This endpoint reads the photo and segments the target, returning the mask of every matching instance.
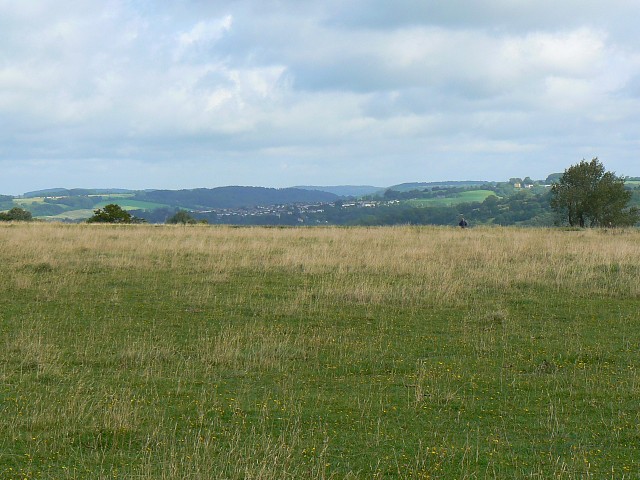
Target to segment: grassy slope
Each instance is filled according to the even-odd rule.
[[[636,231],[620,232],[498,229],[396,228],[366,229],[288,229],[27,224],[0,226],[0,273],[5,284],[0,309],[0,478],[507,478],[634,478],[640,470],[639,361],[640,234]]]
[[[49,220],[83,220],[88,218],[92,216],[94,212],[94,209],[78,209],[76,210],[70,210],[56,215],[37,217],[42,219]]]
[[[29,197],[31,198],[26,198],[14,199],[13,201],[15,205],[22,207],[27,207],[27,208],[31,205],[39,203],[44,203],[44,197]]]
[[[450,206],[462,203],[475,202],[481,202],[491,195],[495,195],[495,192],[488,190],[469,190],[471,191],[466,191],[451,197],[424,199],[416,199],[408,200],[407,203],[418,207],[441,206]]]

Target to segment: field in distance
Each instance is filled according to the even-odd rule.
[[[261,228],[31,224],[0,224],[2,294],[0,301],[0,478],[9,479],[347,478],[351,479],[462,478],[637,478],[640,471],[640,419],[637,400],[640,393],[640,231],[411,227],[383,228]]]
[[[478,202],[483,202],[488,197],[492,195],[496,195],[495,191],[479,189],[477,190],[472,190],[461,192],[457,194],[435,198],[423,199],[415,199],[407,200],[406,203],[418,207],[441,206],[448,206],[457,205],[461,203]]]

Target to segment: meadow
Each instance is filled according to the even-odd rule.
[[[427,199],[415,199],[407,200],[406,203],[416,207],[452,206],[463,203],[478,202],[483,202],[487,197],[497,194],[491,190],[484,190],[480,189],[478,190],[471,190],[458,193],[453,196],[431,198]]]
[[[24,223],[0,225],[0,270],[3,285],[0,306],[0,479],[337,479],[636,478],[640,477],[640,231],[417,227],[350,228],[237,228],[227,227]]]

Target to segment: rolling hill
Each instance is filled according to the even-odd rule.
[[[359,197],[365,195],[371,195],[381,193],[387,188],[385,187],[380,187],[365,185],[338,185],[336,186],[296,186],[292,188],[308,190],[328,192],[339,196],[350,197]]]
[[[308,190],[297,188],[284,188],[280,189],[260,187],[234,186],[228,186],[209,189],[204,188],[188,190],[157,190],[137,193],[132,199],[148,202],[166,204],[188,209],[238,208],[245,207],[264,206],[297,203],[331,202],[340,198],[337,194],[315,190]]]

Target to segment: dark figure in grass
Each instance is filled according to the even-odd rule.
[[[464,229],[464,228],[468,227],[468,222],[464,219],[466,218],[462,217],[461,218],[458,224],[460,227]]]

